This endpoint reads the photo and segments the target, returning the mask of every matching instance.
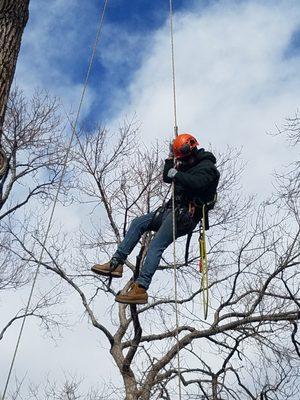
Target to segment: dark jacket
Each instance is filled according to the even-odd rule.
[[[189,202],[193,201],[200,205],[208,202],[213,201],[217,188],[220,176],[220,174],[215,165],[216,163],[216,157],[210,152],[208,152],[203,149],[199,149],[195,154],[195,161],[193,165],[178,171],[174,178],[175,184],[175,202],[177,207],[184,207],[188,206]],[[169,170],[174,167],[173,159],[166,159],[163,174],[163,181],[167,183],[172,183],[172,179],[167,176]]]

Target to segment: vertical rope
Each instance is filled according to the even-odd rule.
[[[74,137],[76,135],[76,131],[88,83],[92,66],[95,56],[102,29],[105,14],[108,2],[108,0],[105,0],[102,11],[100,15],[97,32],[93,47],[92,54],[90,58],[82,92],[71,136],[64,159],[61,175],[49,219],[42,247],[30,292],[24,315],[18,337],[10,367],[4,390],[2,397],[2,400],[4,400],[6,395],[12,372],[19,347],[25,324],[26,319],[33,295],[39,272],[45,249],[46,243],[48,238],[60,192],[67,165],[68,160]]]
[[[169,0],[170,14],[170,31],[171,49],[171,53],[172,73],[172,79],[173,99],[173,105],[174,111],[173,109],[174,117],[174,133],[175,137],[178,136],[177,112],[177,110],[176,91],[175,60],[174,39],[173,18],[173,1]]]
[[[175,184],[173,180],[172,187],[172,210],[173,232],[173,256],[174,278],[175,309],[176,321],[176,330],[177,352],[177,359],[178,379],[179,399],[181,400],[182,396],[181,383],[181,377],[180,358],[179,351],[180,353],[179,336],[179,322],[178,299],[177,270],[176,249],[176,219],[175,196]],[[170,29],[171,51],[172,77],[173,101],[174,127],[174,133],[175,139],[178,135],[177,112],[176,89],[175,64],[174,40],[173,19],[173,4],[172,0],[169,0],[170,13],[169,17],[170,21]],[[175,156],[174,158],[174,167],[175,165]]]
[[[177,361],[178,377],[179,399],[181,400],[181,375],[180,358],[179,351],[180,353],[179,336],[179,320],[178,299],[178,295],[177,274],[177,270],[176,247],[176,221],[175,198],[175,186],[173,181],[172,188],[172,209],[173,231],[173,257],[174,283],[175,305],[176,327],[177,354]]]

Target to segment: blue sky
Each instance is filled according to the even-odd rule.
[[[134,73],[139,69],[144,55],[149,49],[152,33],[165,24],[169,16],[169,1],[163,0],[154,2],[149,0],[144,1],[136,0],[131,1],[123,0],[109,1],[106,14],[104,27],[89,83],[97,93],[85,119],[85,126],[93,126],[94,122],[100,119],[106,121],[119,111],[115,107],[115,98],[126,100],[126,89]],[[66,77],[73,85],[79,85],[83,82],[92,45],[96,32],[99,14],[102,9],[103,1],[56,1],[50,2],[42,0],[36,1],[32,0],[30,6],[30,19],[25,32],[20,58],[24,62],[31,65],[36,71],[37,79],[47,62],[47,69],[51,73],[47,77],[47,81],[40,80],[39,84],[53,91],[53,83],[60,77]],[[193,1],[175,0],[174,5],[174,12],[183,11],[192,5]],[[112,59],[107,53],[117,51]]]
[[[299,28],[294,31],[292,35],[290,40],[289,45],[285,54],[286,57],[300,57],[300,25]]]
[[[44,0],[32,1],[30,7],[30,19],[25,32],[17,73],[17,82],[26,88],[37,86],[46,88],[54,95],[65,97],[65,85],[69,88],[67,104],[76,108],[79,98],[80,86],[83,82],[97,26],[98,18],[103,2],[94,0],[86,2],[75,0],[56,0],[49,2]],[[108,6],[102,35],[90,80],[90,92],[87,99],[88,104],[83,121],[86,128],[92,128],[97,122],[106,123],[121,113],[124,106],[131,101],[129,89],[134,77],[153,50],[153,44],[157,37],[157,32],[168,27],[169,0],[132,0],[111,0]],[[284,1],[226,1],[208,0],[204,1],[184,0],[174,0],[175,30],[177,16],[191,15],[200,16],[223,12],[228,14],[233,13],[243,6],[252,4],[265,9],[271,8],[276,10],[283,6]],[[286,58],[299,56],[300,38],[300,27],[291,33],[290,41],[284,54]],[[166,42],[165,57],[160,62],[165,65],[169,62],[169,48]],[[176,58],[181,57],[180,50],[176,46]],[[297,4],[288,0],[288,4]],[[187,67],[191,60],[187,59]]]

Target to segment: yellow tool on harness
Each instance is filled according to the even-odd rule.
[[[208,289],[208,267],[206,247],[206,239],[205,232],[206,228],[205,219],[206,212],[205,207],[205,203],[202,207],[202,216],[200,224],[199,247],[200,247],[199,270],[201,277],[201,288],[202,290],[203,302],[204,318],[207,319],[208,311],[208,304],[209,300]]]

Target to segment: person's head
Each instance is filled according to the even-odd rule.
[[[173,150],[176,161],[180,169],[185,169],[193,166],[196,161],[197,146],[200,145],[195,137],[188,133],[182,133],[175,138],[173,142]]]
[[[179,135],[174,139],[173,144],[173,149],[174,155],[176,159],[182,159],[187,158],[193,154],[199,144],[196,138],[190,134],[188,133],[183,133]]]

